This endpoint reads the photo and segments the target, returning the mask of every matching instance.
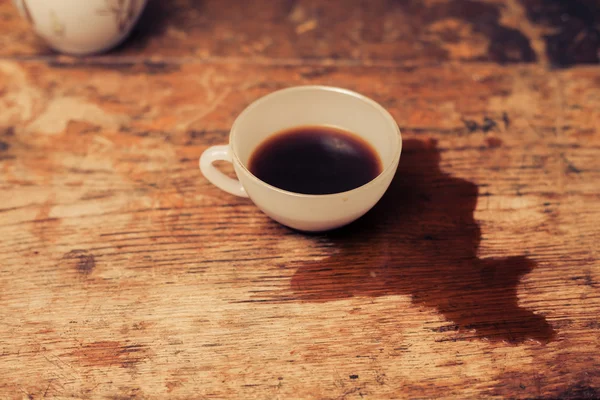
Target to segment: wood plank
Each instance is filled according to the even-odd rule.
[[[213,397],[258,398],[475,398],[486,397],[543,398],[597,396],[600,385],[600,286],[600,265],[597,253],[600,163],[596,157],[599,145],[600,71],[583,67],[553,73],[539,66],[504,67],[493,64],[435,66],[419,68],[232,64],[228,62],[75,64],[55,61],[0,61],[0,398],[30,396],[160,398]],[[368,216],[340,233],[301,235],[270,221],[247,200],[232,197],[207,184],[197,169],[197,157],[210,145],[224,143],[235,116],[253,100],[278,88],[311,82],[345,86],[371,96],[391,110],[403,132],[405,145],[399,172],[388,194]]]
[[[579,0],[573,5],[567,2],[532,0],[492,0],[428,1],[350,0],[343,3],[314,0],[266,0],[247,2],[232,0],[180,0],[170,1],[150,0],[147,10],[128,42],[108,55],[150,58],[199,58],[203,59],[228,58],[247,60],[342,60],[347,63],[400,63],[406,65],[436,64],[443,61],[515,63],[540,63],[547,65],[597,64],[600,60],[600,33],[594,21],[600,18],[600,8],[595,0]],[[0,56],[28,57],[53,54],[35,35],[8,0],[1,0],[0,5]]]

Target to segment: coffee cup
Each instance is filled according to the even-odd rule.
[[[259,209],[272,219],[293,229],[310,232],[326,231],[346,225],[361,217],[375,205],[387,190],[397,170],[402,148],[402,140],[400,131],[392,116],[379,104],[363,95],[346,89],[326,86],[298,86],[275,91],[253,102],[235,120],[230,131],[229,144],[210,147],[203,152],[199,160],[200,170],[206,179],[221,190],[240,197],[249,197]],[[371,146],[381,160],[381,172],[367,183],[348,191],[328,194],[303,194],[281,189],[262,181],[250,171],[249,162],[255,150],[268,139],[278,132],[300,126],[325,126],[334,127],[353,133]],[[214,166],[215,161],[226,161],[233,164],[237,179],[228,176]]]

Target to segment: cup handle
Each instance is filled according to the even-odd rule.
[[[206,179],[218,188],[233,195],[241,197],[248,197],[246,192],[241,183],[237,180],[229,177],[217,169],[213,164],[216,161],[226,161],[232,164],[232,159],[231,150],[229,145],[219,145],[210,147],[203,152],[199,160],[199,168]]]

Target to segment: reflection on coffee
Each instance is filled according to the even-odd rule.
[[[371,145],[357,135],[347,131],[325,126],[306,126],[284,130],[270,137],[258,146],[249,160],[249,170],[261,180],[273,186],[292,192],[306,194],[329,194],[343,192],[362,186],[377,177],[382,171],[382,163],[377,153]]]

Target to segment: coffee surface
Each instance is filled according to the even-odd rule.
[[[329,194],[343,192],[362,186],[377,177],[382,172],[382,164],[378,155],[371,145],[356,134],[340,129],[324,126],[306,126],[283,130],[273,135],[260,144],[251,156],[248,169],[261,180],[273,186],[292,192],[306,194]]]

